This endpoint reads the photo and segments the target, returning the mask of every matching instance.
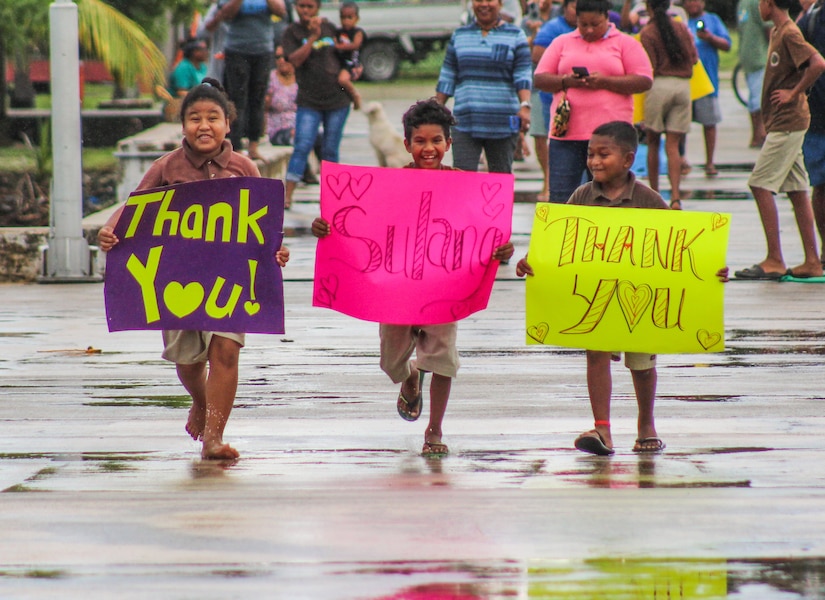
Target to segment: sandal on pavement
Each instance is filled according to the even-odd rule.
[[[430,442],[424,442],[422,450],[421,455],[427,457],[445,456],[450,452],[447,445],[442,443]]]
[[[734,272],[734,276],[736,279],[747,280],[768,280],[777,281],[786,275],[787,272],[770,272],[766,271],[758,264],[754,264],[754,265]]]
[[[583,452],[603,456],[614,455],[614,449],[606,446],[604,440],[597,430],[594,429],[583,433],[577,437],[574,443],[575,448]]]
[[[660,453],[666,448],[666,444],[658,437],[637,438],[633,448],[633,452],[640,453]]]
[[[397,401],[397,410],[399,415],[406,421],[413,422],[419,418],[422,412],[423,402],[423,384],[425,375],[425,371],[419,370],[417,395],[412,402],[403,396],[403,384],[402,389],[399,393]]]
[[[682,210],[681,200],[679,199],[672,199],[670,203],[670,208],[673,210]]]

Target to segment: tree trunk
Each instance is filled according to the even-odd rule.
[[[10,106],[14,108],[31,108],[35,106],[35,90],[30,77],[28,57],[22,52],[15,52],[14,67],[14,88],[11,95]]]

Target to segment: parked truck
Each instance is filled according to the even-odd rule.
[[[401,61],[419,62],[430,53],[445,47],[455,29],[460,26],[465,13],[464,0],[358,0],[360,18],[359,25],[367,34],[367,41],[359,55],[364,68],[363,78],[372,81],[384,81],[393,79],[397,75]],[[322,3],[321,14],[335,24],[340,24],[339,13],[341,0]]]

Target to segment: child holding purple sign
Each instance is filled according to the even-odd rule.
[[[397,412],[406,421],[415,421],[420,417],[423,407],[423,385],[426,372],[433,373],[430,388],[430,416],[422,452],[423,456],[442,456],[448,454],[448,446],[442,442],[442,424],[450,395],[452,379],[456,376],[459,365],[459,358],[456,346],[457,322],[431,325],[380,324],[380,367],[394,382],[402,384],[397,400]],[[403,116],[406,149],[414,160],[405,168],[443,170],[453,170],[441,163],[452,142],[450,130],[455,120],[450,110],[433,99],[415,103]],[[330,223],[318,216],[312,223],[312,233],[320,239],[331,234]],[[509,260],[515,249],[510,241],[495,248],[492,259],[502,261]],[[416,360],[410,360],[415,351]]]
[[[193,400],[185,429],[193,439],[202,441],[201,457],[205,459],[233,460],[239,457],[237,450],[223,442],[223,433],[233,406],[237,389],[239,352],[245,341],[244,334],[222,332],[163,330],[164,347],[163,358],[175,363],[179,379]],[[210,179],[249,176],[260,177],[260,172],[252,160],[233,151],[231,143],[226,139],[235,109],[217,80],[207,78],[184,97],[180,111],[184,137],[181,147],[163,156],[152,165],[138,186],[139,190]],[[109,219],[98,234],[99,248],[107,252],[120,241],[113,231],[124,208],[120,207]],[[277,263],[283,268],[289,259],[289,250],[282,245],[276,254]]]

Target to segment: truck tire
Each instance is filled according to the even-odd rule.
[[[363,66],[363,79],[371,81],[387,81],[395,78],[398,73],[400,62],[399,51],[394,43],[386,40],[377,40],[375,41],[368,41],[365,47],[360,53],[360,61]]]

